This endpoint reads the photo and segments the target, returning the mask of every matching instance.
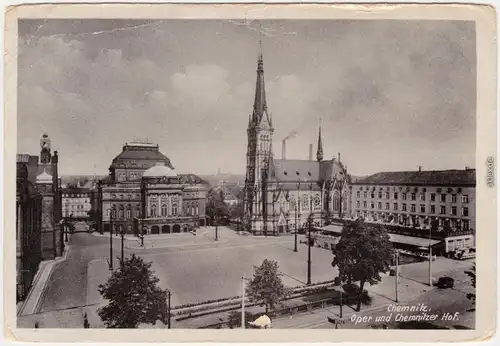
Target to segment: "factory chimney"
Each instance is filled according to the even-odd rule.
[[[286,160],[286,140],[282,140],[282,159],[285,160]]]
[[[309,144],[309,161],[312,161],[313,159],[313,144]]]

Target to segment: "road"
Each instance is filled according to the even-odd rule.
[[[343,329],[356,329],[381,328],[385,324],[390,329],[430,329],[445,328],[464,329],[469,328],[473,329],[475,325],[474,303],[466,297],[467,293],[471,293],[474,291],[468,280],[458,281],[453,289],[442,289],[434,288],[424,293],[406,304],[390,304],[391,312],[388,305],[368,311],[362,309],[360,313],[353,313],[353,309],[349,307],[344,307],[344,322]],[[279,329],[280,328],[334,329],[334,325],[328,322],[326,316],[338,318],[338,315],[323,311],[323,313],[308,314],[303,316],[296,316],[293,318],[296,322],[291,321],[287,323],[277,323]],[[409,323],[404,321],[404,316],[411,316],[424,315],[424,313],[428,315],[438,315],[434,321],[422,321],[418,323]],[[426,311],[407,312],[405,311],[400,312],[394,311],[396,306],[411,306],[418,307],[418,305],[427,307]],[[389,321],[376,321],[381,316],[385,316]],[[451,315],[451,320],[442,319],[445,314]],[[364,319],[358,319],[359,323],[356,323],[355,316]]]
[[[87,277],[89,262],[98,259],[109,259],[109,237],[97,237],[85,232],[89,228],[83,223],[75,223],[75,233],[71,235],[69,243],[70,249],[66,260],[56,264],[48,280],[43,294],[38,312],[61,310],[86,305],[88,292]],[[138,240],[125,240],[125,257],[132,252],[143,257],[148,260],[158,260],[167,255],[177,255],[184,252],[187,257],[199,256],[192,252],[197,252],[201,255],[206,251],[221,249],[244,248],[253,247],[263,244],[274,244],[285,247],[293,248],[292,237],[277,238],[273,237],[264,237],[258,238],[241,236],[224,227],[219,227],[219,241],[214,240],[214,230],[210,228],[201,229],[196,236],[186,235],[169,236],[156,239],[150,238],[145,240],[146,249],[140,248]],[[117,256],[120,257],[121,239],[113,239],[114,263],[116,268],[118,264]]]
[[[94,237],[86,233],[73,233],[69,242],[71,247],[66,260],[56,265],[53,269],[47,283],[46,289],[41,299],[40,312],[65,309],[86,304],[87,276],[87,272],[88,262],[94,259],[101,258],[109,258],[109,239]],[[120,244],[120,240],[113,240],[113,247],[115,251],[115,255],[119,255]],[[86,226],[80,222],[75,225],[75,231],[80,232],[84,231]]]

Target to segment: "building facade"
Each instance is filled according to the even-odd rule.
[[[148,143],[129,143],[124,145],[122,152],[113,161],[110,168],[110,175],[98,183],[98,210],[100,217],[99,228],[103,233],[111,230],[116,233],[122,232],[140,234],[178,233],[190,231],[194,228],[205,225],[205,207],[206,183],[196,175],[190,174],[177,175],[169,159],[159,151],[159,146]]]
[[[61,198],[58,175],[58,154],[56,150],[52,156],[50,145],[50,138],[44,133],[40,141],[41,152],[39,157],[27,154],[18,154],[16,160],[17,171],[16,182],[16,244],[17,300],[24,300],[28,293],[39,264],[43,260],[49,260],[62,255],[64,248],[63,235],[59,222],[62,218],[61,211]]]
[[[463,170],[426,171],[404,172],[386,172],[378,173],[352,183],[351,187],[352,201],[351,209],[353,217],[362,217],[368,222],[376,222],[421,230],[427,234],[425,230],[434,229],[440,232],[447,232],[446,247],[447,251],[464,248],[474,247],[475,219],[475,187],[476,183],[475,170],[467,168]]]
[[[349,212],[350,198],[348,185],[350,177],[347,172],[347,167],[340,161],[340,155],[330,160],[324,160],[321,135],[321,127],[319,131],[316,161],[312,157],[312,144],[310,148],[310,155],[309,160],[286,160],[286,144],[283,140],[283,151],[281,160],[274,158],[272,144],[274,129],[271,115],[268,111],[264,80],[263,57],[262,53],[258,57],[255,97],[253,111],[249,118],[247,133],[248,138],[247,151],[246,175],[244,191],[244,212],[243,225],[246,230],[256,234],[278,235],[302,229],[311,215],[315,225],[322,225],[329,217],[340,217]]]
[[[89,213],[92,207],[91,200],[91,189],[87,188],[77,187],[68,187],[62,190],[62,216],[66,218],[70,217],[80,219],[89,219],[90,217]]]

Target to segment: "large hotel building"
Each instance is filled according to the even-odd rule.
[[[475,190],[476,181],[475,169],[466,168],[462,170],[422,171],[383,172],[352,182],[351,189],[351,215],[355,217],[362,217],[368,222],[374,222],[422,230],[435,229],[437,233],[446,234],[445,241],[445,247],[447,251],[463,248],[474,247],[475,214],[475,205],[476,201]],[[417,236],[427,236],[428,232],[422,231],[413,233]]]
[[[465,230],[474,229],[475,217],[475,169],[468,169],[462,170],[400,172],[388,172],[378,173],[352,183],[352,211],[357,218],[361,216],[368,221],[378,221],[416,228],[425,228],[435,222],[437,229]]]
[[[367,223],[382,224],[386,227],[393,243],[398,248],[416,252],[425,251],[430,245],[435,248],[437,253],[442,253],[475,247],[475,209],[476,201],[475,188],[476,182],[475,169],[467,168],[460,170],[422,171],[419,167],[419,171],[380,172],[364,178],[352,179],[350,186],[351,203],[349,212],[343,220],[338,220],[331,225],[321,228],[316,239],[318,247],[333,248],[338,241],[342,227],[342,223],[361,218]]]

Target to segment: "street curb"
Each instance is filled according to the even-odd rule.
[[[92,236],[101,238],[105,238],[109,239],[109,235],[105,234],[102,234],[102,235],[96,232],[93,232],[89,234]],[[131,241],[133,240],[137,240],[138,238],[134,236],[126,235],[128,236],[124,236],[124,239],[127,240]],[[121,236],[112,235],[112,239],[116,239],[120,240],[121,238]]]
[[[174,248],[178,248],[182,249],[187,248],[186,250],[189,250],[189,247],[203,246],[217,244],[225,244],[229,242],[230,241],[227,240],[223,241],[214,241],[210,243],[189,244],[184,244],[172,245],[153,247],[140,247],[142,246],[132,247],[126,246],[124,247],[130,250],[142,250],[161,249]]]
[[[39,269],[36,274],[31,288],[26,299],[25,300],[17,315],[18,316],[32,315],[33,314],[39,313],[41,303],[46,293],[47,285],[52,273],[54,266],[66,260],[71,247],[70,245],[66,244],[65,249],[63,255],[57,258],[50,260],[40,262]],[[28,302],[29,302],[36,289],[39,284],[43,285],[36,298],[35,302],[33,306],[33,310],[26,313],[24,311]],[[40,283],[40,280],[46,271],[48,271],[48,273],[45,281]]]

